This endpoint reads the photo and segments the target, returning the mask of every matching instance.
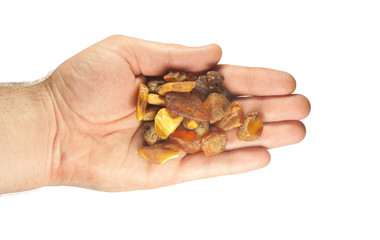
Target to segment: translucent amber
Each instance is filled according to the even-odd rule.
[[[198,127],[193,130],[199,138],[201,138],[205,135],[209,133],[209,122],[203,121],[201,121],[198,126]]]
[[[165,97],[161,96],[160,95],[151,93],[151,94],[148,95],[148,103],[154,105],[165,106]]]
[[[261,136],[263,130],[263,126],[262,119],[260,118],[258,113],[254,112],[247,115],[249,116],[247,117],[242,125],[237,132],[237,136],[239,140],[244,141],[253,141],[257,139]]]
[[[166,83],[167,82],[161,79],[154,79],[152,80],[151,80],[147,82],[147,86],[149,90],[149,93],[157,93],[158,91],[159,86],[160,86]]]
[[[161,138],[166,139],[167,139],[170,134],[173,133],[180,124],[183,119],[183,117],[174,118],[173,119],[166,108],[161,108],[158,112],[155,118],[155,127],[156,131]]]
[[[204,106],[209,114],[210,118],[209,122],[212,123],[216,123],[214,122],[218,121],[228,114],[231,110],[231,105],[229,101],[223,95],[216,93],[210,93],[204,103]]]
[[[152,121],[150,122],[145,122],[143,126],[143,137],[145,141],[148,145],[153,145],[164,140],[158,134],[155,129],[154,122]]]
[[[233,102],[231,105],[231,111],[219,121],[215,123],[215,126],[219,129],[227,131],[228,130],[238,127],[242,125],[244,121],[244,112],[242,107],[240,103],[236,102]]]
[[[202,102],[199,98],[194,95],[190,93],[183,93],[171,92],[166,94],[166,106],[169,110],[171,112],[177,115],[192,119],[199,121],[209,121],[209,115]]]
[[[210,133],[202,137],[202,149],[205,155],[208,156],[212,156],[222,152],[226,149],[226,134],[223,132],[213,132],[215,133]]]
[[[169,137],[170,141],[176,144],[187,153],[195,153],[200,151],[202,147],[200,138],[193,132],[191,131],[174,131]]]
[[[171,71],[166,75],[164,77],[165,81],[184,81],[188,79],[188,75],[184,72],[178,72],[180,71],[174,72],[175,71]]]
[[[199,121],[187,118],[184,118],[183,122],[182,120],[182,124],[186,129],[190,129],[191,130],[197,128],[199,124]]]
[[[152,146],[145,146],[138,149],[138,151],[142,157],[151,162],[157,164],[162,164],[168,160],[171,159],[178,157],[180,154],[180,148],[176,145],[174,144],[162,143],[160,144],[156,144]]]
[[[189,92],[195,87],[196,83],[192,81],[186,81],[184,82],[172,82],[166,83],[162,85],[158,88],[158,92],[160,95],[164,95],[168,92]]]
[[[144,115],[146,107],[148,102],[148,98],[149,92],[148,87],[144,84],[140,83],[139,88],[137,100],[136,116],[137,120],[141,121]]]
[[[149,107],[148,109],[147,107],[143,116],[142,121],[152,121],[154,120],[156,115],[160,108],[158,107]]]

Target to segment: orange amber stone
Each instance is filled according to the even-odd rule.
[[[226,99],[223,95],[216,93],[210,93],[204,103],[204,107],[205,107],[209,114],[210,118],[209,122],[212,123],[216,123],[214,122],[218,121],[228,114],[231,110],[231,105],[227,98]]]
[[[180,154],[180,149],[177,145],[173,144],[163,143],[159,143],[161,144],[156,144],[152,146],[144,146],[138,149],[138,151],[142,157],[151,162],[157,164],[162,164],[168,160],[171,159],[178,157]]]
[[[202,102],[199,98],[194,95],[190,93],[185,93],[171,92],[166,94],[165,99],[166,97],[166,106],[170,112],[183,117],[199,121],[209,121],[209,115]]]
[[[255,112],[248,114],[248,117],[247,117],[242,125],[237,132],[237,138],[242,141],[253,141],[257,139],[261,136],[263,129],[263,125],[262,120],[257,112]]]
[[[219,121],[215,123],[215,126],[219,129],[227,131],[240,126],[243,124],[244,120],[244,112],[242,107],[240,103],[236,102],[232,102],[234,103],[231,103],[231,111]]]
[[[164,95],[169,92],[189,92],[195,87],[196,83],[193,81],[187,81],[183,82],[172,82],[166,83],[158,87],[158,94],[163,95]]]
[[[197,128],[199,125],[199,121],[192,119],[184,118],[183,122],[182,120],[182,124],[186,129],[190,129],[191,130]]]
[[[215,133],[210,133],[202,137],[202,149],[205,155],[208,156],[212,156],[222,152],[226,149],[226,134],[223,132],[213,132]]]
[[[146,107],[148,102],[148,98],[149,92],[148,87],[144,84],[141,83],[139,86],[138,96],[137,99],[137,103],[136,116],[137,120],[141,121],[144,115]]]
[[[188,80],[188,76],[185,72],[181,72],[177,71],[178,72],[171,71],[166,75],[164,77],[165,81],[183,81]]]
[[[155,121],[154,122],[156,131],[161,138],[166,139],[167,139],[170,134],[173,133],[183,120],[183,117],[180,116],[175,118],[172,117],[169,112],[166,108],[161,108],[163,109],[160,109],[155,117]]]
[[[176,144],[187,153],[194,153],[199,152],[202,148],[201,141],[200,139],[194,132],[190,131],[174,131],[169,137],[170,141]]]

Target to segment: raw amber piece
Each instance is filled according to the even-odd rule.
[[[171,159],[178,157],[180,154],[180,149],[177,145],[173,144],[163,143],[159,143],[161,144],[156,144],[152,146],[145,146],[138,149],[139,154],[142,156],[147,160],[153,163],[158,164],[162,164],[168,160]]]
[[[186,81],[184,82],[172,82],[166,83],[162,85],[158,88],[158,92],[160,95],[164,95],[168,92],[190,92],[196,85],[196,83],[192,81]]]
[[[182,122],[182,124],[186,129],[190,129],[191,130],[197,128],[199,124],[199,121],[192,119],[185,118]]]
[[[137,101],[137,103],[136,116],[137,120],[141,121],[144,115],[145,111],[148,101],[148,96],[149,92],[148,87],[144,84],[141,83],[139,86]]]
[[[207,80],[209,87],[210,90],[212,91],[216,90],[217,87],[221,86],[224,80],[224,79],[223,75],[216,71],[208,71],[206,75],[207,75]]]
[[[219,121],[215,123],[215,126],[219,129],[227,131],[228,130],[238,127],[242,125],[244,121],[244,112],[242,107],[240,103],[236,102],[232,102],[234,103],[231,103],[231,111]]]
[[[257,139],[261,136],[263,129],[263,125],[262,120],[257,112],[255,112],[248,114],[248,117],[247,117],[242,125],[237,132],[237,136],[239,140],[244,141],[253,141]]]
[[[192,119],[199,121],[209,121],[209,115],[202,102],[199,98],[194,95],[190,93],[183,93],[171,92],[166,94],[166,106],[169,110],[171,112],[177,115]]]
[[[204,106],[208,112],[210,117],[210,123],[214,123],[218,121],[228,114],[231,110],[231,105],[229,101],[223,95],[216,93],[210,93],[204,103]]]
[[[145,122],[143,126],[143,137],[146,143],[150,145],[153,145],[164,140],[158,134],[155,129],[154,122],[152,121],[150,122]]]
[[[203,121],[199,123],[198,127],[193,130],[199,138],[201,138],[205,135],[209,133],[209,122]]]
[[[230,102],[232,99],[232,95],[227,89],[222,86],[218,86],[215,90],[215,92],[216,92],[222,95],[228,99]]]
[[[177,118],[172,118],[166,108],[161,108],[158,112],[155,118],[155,127],[156,131],[161,138],[166,139],[167,139],[170,134],[173,133],[180,124],[183,119],[181,116]]]
[[[188,79],[188,75],[184,72],[176,71],[178,72],[171,71],[166,75],[164,77],[165,81],[184,81]]]
[[[162,85],[166,83],[166,81],[158,79],[153,79],[155,80],[151,80],[147,82],[147,86],[149,90],[149,93],[158,93],[158,88]]]
[[[209,90],[209,86],[207,81],[207,77],[203,75],[199,76],[198,77],[195,82],[196,82],[196,86],[194,88],[191,92],[203,101],[205,100],[211,91]]]
[[[159,107],[149,107],[151,108],[146,108],[145,112],[143,116],[142,121],[150,121],[154,120],[157,113],[160,109]]]
[[[205,155],[208,156],[212,156],[222,152],[226,149],[226,134],[223,132],[213,132],[215,133],[210,133],[202,137],[202,149]]]
[[[194,132],[190,131],[174,131],[169,137],[170,141],[176,144],[187,153],[194,153],[199,152],[202,148],[201,141],[200,139]]]
[[[157,94],[153,94],[153,93],[148,95],[148,103],[154,105],[165,106],[165,97],[161,96]]]

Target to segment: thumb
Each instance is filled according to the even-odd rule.
[[[174,69],[194,72],[198,72],[206,70],[217,64],[221,58],[222,52],[221,48],[216,44],[212,44],[200,47],[189,47],[176,44],[168,44],[138,39],[120,35],[112,36],[104,40],[107,44],[111,44],[115,49],[130,65],[133,72],[136,76],[142,74],[148,76],[161,75],[165,74],[168,70]]]

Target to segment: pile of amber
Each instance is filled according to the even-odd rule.
[[[236,102],[230,102],[232,98],[230,93],[222,86],[224,78],[218,71],[209,71],[204,75],[195,75],[183,72],[171,72],[163,77],[156,77],[148,79],[147,84],[140,84],[138,93],[136,118],[143,122],[143,137],[148,146],[141,147],[137,150],[146,160],[157,164],[161,164],[170,159],[178,157],[181,149],[187,153],[195,153],[203,151],[206,156],[212,156],[222,152],[226,149],[226,131],[237,128],[237,138],[242,141],[253,141],[260,137],[263,129],[262,121],[257,112],[250,113],[244,119],[244,112],[240,103]]]

